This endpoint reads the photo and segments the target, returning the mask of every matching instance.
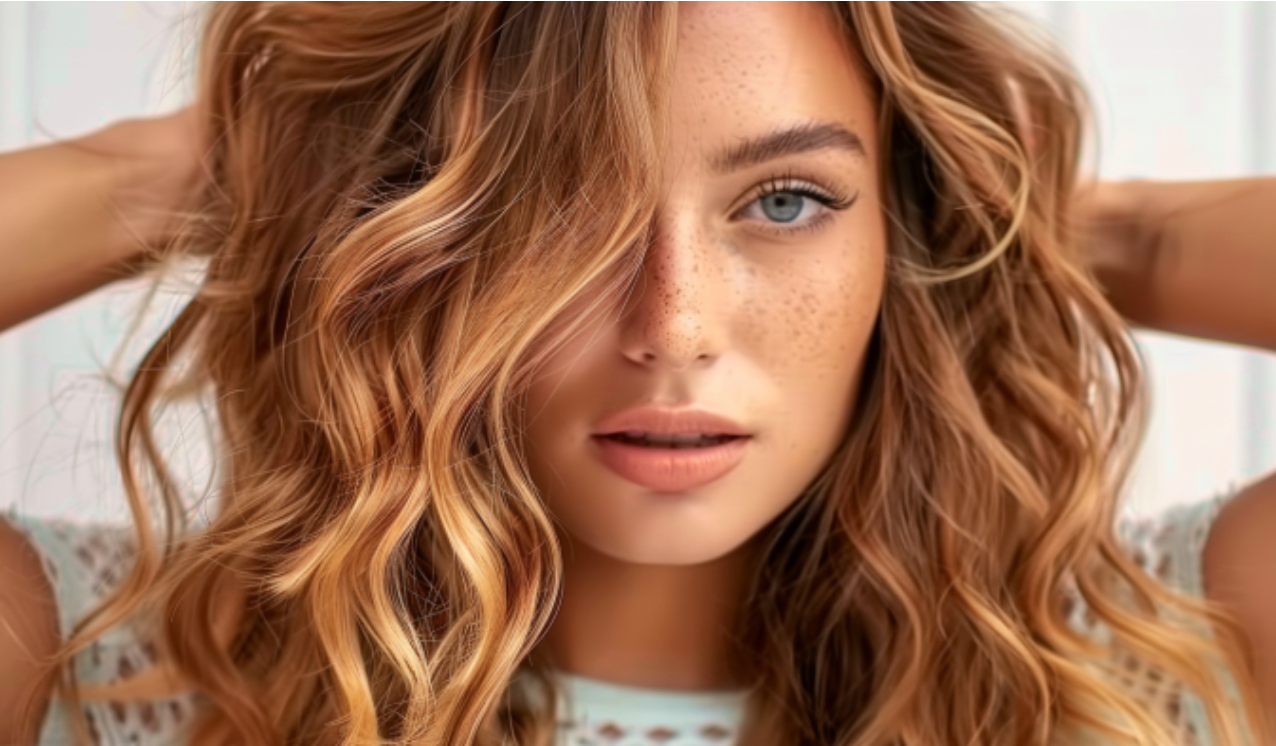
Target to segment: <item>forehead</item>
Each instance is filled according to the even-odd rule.
[[[673,137],[709,157],[711,150],[795,124],[815,122],[840,123],[861,138],[868,153],[875,152],[875,108],[867,76],[828,8],[818,3],[753,2],[725,3],[679,2],[678,7],[678,41],[670,113],[674,126]]]

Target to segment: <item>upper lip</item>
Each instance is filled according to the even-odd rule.
[[[723,416],[702,409],[688,408],[676,408],[638,407],[617,412],[604,417],[595,430],[595,435],[608,435],[623,432],[640,432],[652,435],[678,436],[683,435],[723,435],[746,436],[751,435],[741,425]]]

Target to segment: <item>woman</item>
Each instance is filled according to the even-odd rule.
[[[57,668],[94,681],[60,681],[42,735],[124,740],[126,725],[154,743],[750,743],[1172,743],[1196,735],[1227,745],[1268,737],[1245,627],[1200,599],[1199,579],[1174,585],[1142,543],[1185,569],[1201,549],[1189,533],[1156,535],[1130,523],[1114,536],[1117,496],[1141,427],[1142,376],[1124,320],[1156,323],[1169,286],[1149,285],[1141,247],[1106,218],[1145,204],[1136,189],[1093,193],[1099,235],[1077,236],[1068,222],[1084,103],[1072,72],[976,6],[913,4],[485,4],[296,4],[213,7],[202,44],[201,109],[166,121],[124,125],[88,139],[88,152],[198,148],[200,168],[179,169],[180,156],[128,157],[112,267],[146,263],[136,241],[209,261],[199,293],[143,360],[126,394],[118,441],[136,529],[130,537],[13,517],[6,557],[42,605],[6,611],[28,648],[57,652]],[[218,511],[208,528],[190,530],[150,428],[154,408],[184,389],[214,396],[220,437]],[[70,257],[93,242],[66,225],[59,267],[36,267],[1,311],[10,323],[103,281],[106,263]],[[77,593],[67,549],[92,543],[128,559],[128,575]],[[25,168],[55,180],[59,160],[103,157],[59,147],[6,157],[6,183]],[[1171,531],[1209,527],[1217,499],[1165,520]],[[52,186],[22,211],[31,234],[62,201]],[[113,191],[106,181],[65,187],[86,209]],[[1226,523],[1249,527],[1256,512],[1237,500]],[[1251,606],[1243,593],[1227,608],[1243,619]],[[29,663],[33,692],[53,685]],[[163,220],[166,205],[194,219]]]

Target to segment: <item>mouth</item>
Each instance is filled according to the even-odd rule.
[[[649,433],[638,431],[628,431],[595,436],[631,446],[654,449],[678,450],[707,448],[749,437],[729,434],[709,434],[674,436]]]
[[[680,493],[711,483],[723,477],[742,462],[752,437],[731,435],[674,437],[626,433],[612,433],[592,436],[595,454],[612,472],[632,483],[659,493]]]

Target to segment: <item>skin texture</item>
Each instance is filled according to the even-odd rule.
[[[44,661],[54,654],[61,641],[54,593],[36,552],[21,534],[4,520],[0,520],[0,671],[5,673],[0,679],[0,744],[34,744],[37,739],[39,726],[47,709],[53,681],[42,684],[39,690],[32,692]],[[23,721],[21,708],[29,694],[34,694],[35,717]]]
[[[875,102],[863,66],[846,47],[822,9],[805,3],[681,4],[669,141],[654,239],[634,291],[553,357],[528,392],[527,447],[532,475],[565,534],[566,588],[561,611],[541,649],[559,669],[635,686],[698,690],[733,686],[726,636],[757,534],[796,500],[834,451],[849,424],[885,282],[886,228],[880,201]],[[754,434],[742,464],[716,482],[675,495],[651,492],[612,473],[595,455],[590,435],[606,414],[637,405],[696,406],[730,417]],[[833,148],[781,157],[721,176],[711,168],[716,154],[746,139],[809,122],[836,122],[860,136],[863,155]],[[855,202],[839,212],[803,195],[796,219],[774,198],[759,200],[768,181],[779,176],[781,190],[807,187]],[[785,228],[810,227],[785,236]]]
[[[0,276],[0,332],[111,282],[129,277],[147,266],[148,253],[161,253],[174,226],[167,213],[180,210],[197,196],[203,184],[196,145],[199,111],[193,106],[162,118],[123,121],[82,138],[5,154],[0,160],[0,223],[7,227],[0,241],[0,262],[6,269]]]

